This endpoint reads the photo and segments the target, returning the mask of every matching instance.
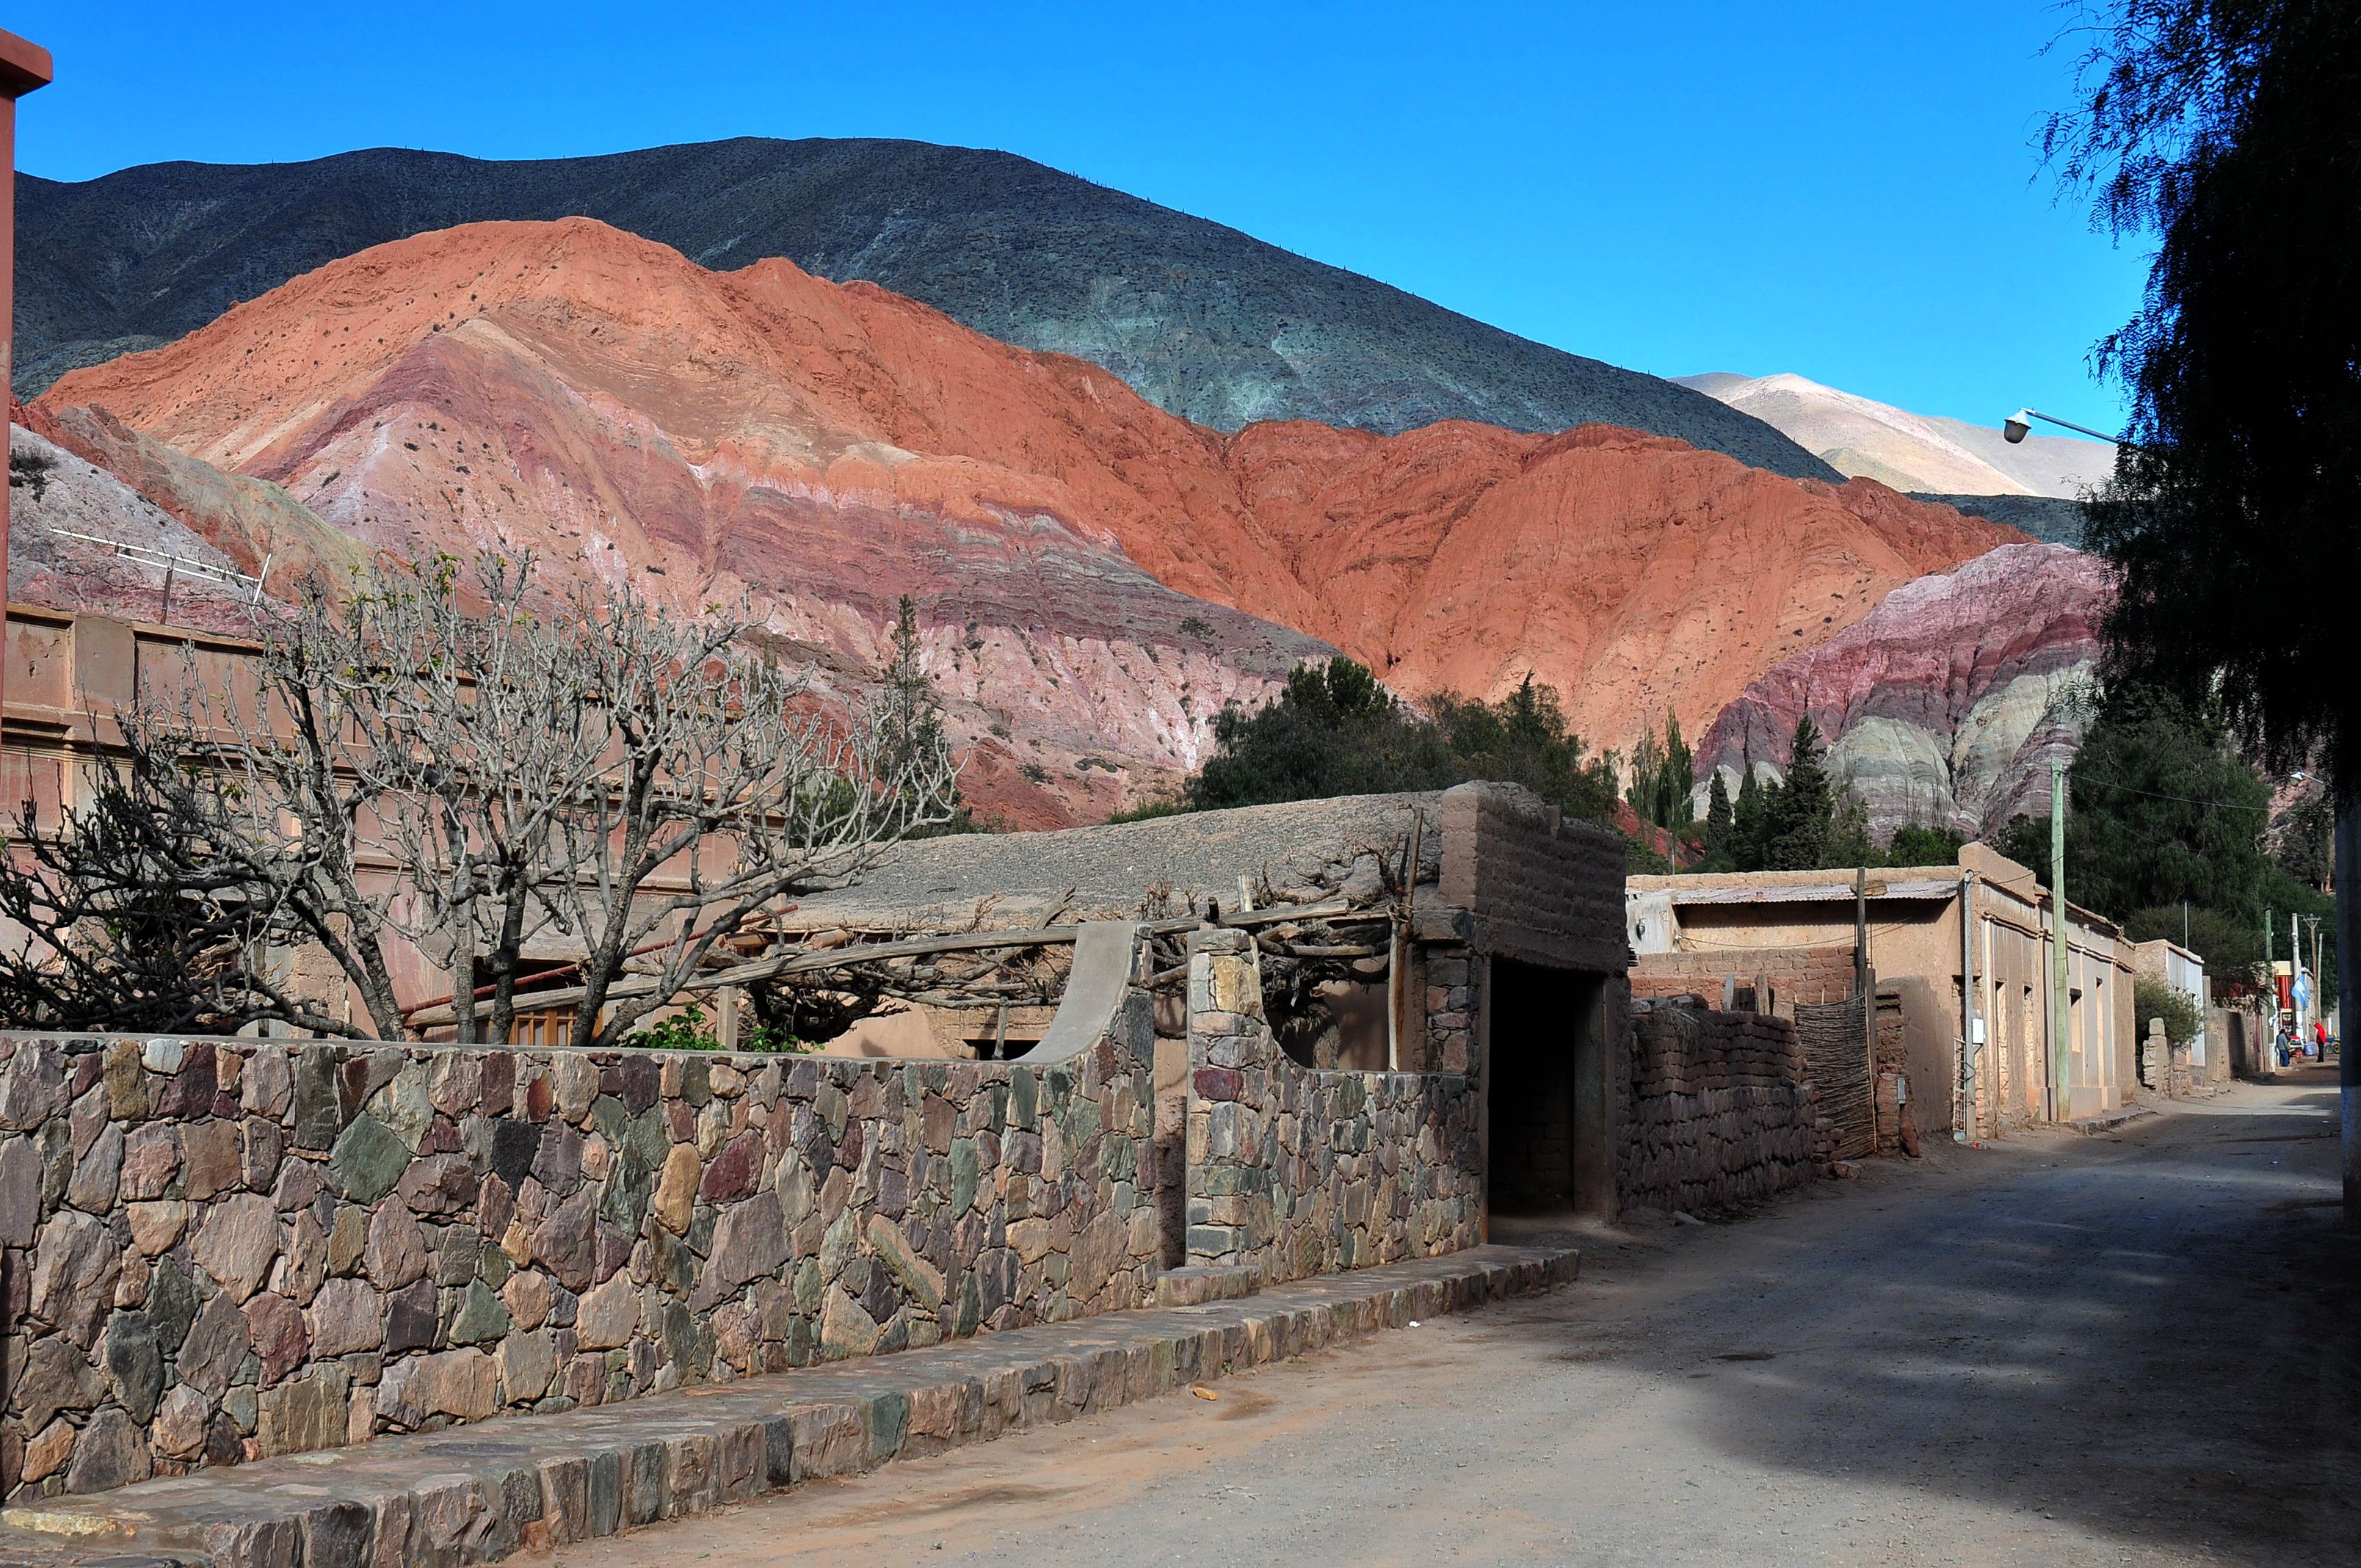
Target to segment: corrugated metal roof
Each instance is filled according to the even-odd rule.
[[[1850,901],[1856,896],[1852,882],[1736,887],[1707,887],[1669,890],[1675,905],[1773,905],[1776,904]],[[1957,896],[1959,886],[1957,880],[1923,880],[1890,882],[1871,878],[1865,894],[1872,900],[1941,901]]]

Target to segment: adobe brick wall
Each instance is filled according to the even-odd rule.
[[[1203,930],[1190,936],[1190,1080],[1187,1115],[1187,1265],[1249,1268],[1268,1283],[1453,1252],[1479,1243],[1484,1201],[1476,1080],[1462,1075],[1312,1069],[1289,1059],[1265,1026],[1259,974],[1250,937],[1235,930]]]
[[[1061,1063],[897,1062],[635,1051],[538,1051],[256,1040],[0,1037],[0,1233],[12,1293],[0,1486],[7,1496],[103,1489],[133,1480],[525,1410],[563,1409],[1142,1302],[1159,1260],[1159,1225],[1139,1168],[1150,1140],[1151,1003],[1134,990],[1093,1044]]]
[[[1589,822],[1563,817],[1530,792],[1512,785],[1470,783],[1444,793],[1441,807],[1444,845],[1440,893],[1444,904],[1473,912],[1475,947],[1493,956],[1599,973],[1622,973],[1630,960],[1623,905],[1626,847],[1620,836]]]
[[[1720,1008],[1725,977],[1733,978],[1740,988],[1752,986],[1758,975],[1767,980],[1773,993],[1771,1011],[1792,1019],[1795,1003],[1838,1002],[1854,993],[1856,983],[1856,948],[1846,945],[1687,951],[1640,955],[1630,972],[1634,998],[1668,998],[1689,994],[1703,996],[1708,1007]]]
[[[1793,1024],[1768,1014],[1725,1013],[1658,1001],[1633,1003],[1626,1067],[1618,1088],[1623,1105],[1617,1187],[1623,1210],[1691,1211],[1768,1195],[1809,1179],[1817,1169],[1815,1150],[1817,1107]]]

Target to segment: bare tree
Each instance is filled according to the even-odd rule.
[[[405,892],[387,904],[387,922],[423,953],[440,956],[450,980],[456,1041],[478,1041],[478,990],[489,989],[490,1016],[483,1037],[504,1044],[511,1029],[521,955],[526,943],[556,922],[556,906],[546,894],[559,839],[555,819],[600,775],[607,752],[573,634],[537,613],[533,560],[484,554],[464,577],[453,558],[440,555],[401,571],[368,573],[340,605],[307,595],[291,628],[327,671],[353,740],[338,760],[371,808],[355,823],[364,848],[393,868]]]
[[[846,717],[832,716],[807,682],[739,652],[756,622],[745,608],[684,620],[623,587],[577,591],[566,623],[584,687],[579,711],[598,720],[607,768],[556,817],[564,849],[550,894],[587,950],[572,1037],[577,1045],[609,1045],[678,992],[719,944],[738,932],[765,905],[801,889],[854,878],[888,842],[953,818],[956,773],[925,683],[892,682]],[[636,957],[654,983],[610,1003],[609,992]]]
[[[192,822],[175,805],[174,781],[155,776],[156,753],[134,751],[126,757],[99,756],[87,803],[44,828],[29,800],[0,865],[0,911],[11,936],[0,948],[0,1018],[13,1027],[226,1033],[269,1016],[330,1028],[340,1023],[277,984],[261,955],[293,934],[289,915],[192,836]]]
[[[35,935],[17,956],[0,955],[0,1003],[49,1016],[124,976],[125,1001],[84,1021],[207,1019],[225,1026],[271,1016],[325,1033],[399,1038],[414,1032],[395,992],[392,943],[406,942],[445,970],[457,1039],[505,1042],[512,1029],[522,952],[555,930],[582,950],[574,1042],[609,1044],[676,994],[710,953],[780,895],[855,876],[888,841],[952,819],[953,765],[907,616],[896,670],[876,696],[843,714],[795,677],[740,652],[757,622],[747,610],[680,617],[623,587],[584,584],[555,598],[535,580],[533,560],[484,554],[465,570],[449,557],[357,573],[341,595],[316,579],[257,616],[258,652],[223,679],[186,649],[177,680],[150,678],[115,720],[124,762],[89,813],[0,876],[0,909]],[[325,952],[368,1017],[358,1025],[271,981],[263,949],[304,947]],[[608,994],[635,959],[654,982]],[[479,974],[489,974],[489,1013],[479,1030]]]

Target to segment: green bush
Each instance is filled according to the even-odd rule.
[[[1587,758],[1584,742],[1568,729],[1556,693],[1528,677],[1517,690],[1495,703],[1444,694],[1429,702],[1431,716],[1422,716],[1398,701],[1367,668],[1339,656],[1323,664],[1299,664],[1275,699],[1256,711],[1233,705],[1214,719],[1215,752],[1183,786],[1175,808],[1206,810],[1343,795],[1441,789],[1475,779],[1521,784],[1576,817],[1610,824],[1618,801],[1613,754]],[[1123,819],[1167,813],[1161,804],[1136,808]]]
[[[703,1009],[692,1004],[642,1029],[631,1038],[639,1048],[670,1050],[719,1051],[723,1047],[709,1028]],[[766,1024],[741,1024],[737,1052],[769,1054],[808,1054],[813,1045]]]
[[[2187,995],[2161,980],[2143,975],[2135,980],[2135,1005],[2137,1036],[2145,1041],[2150,1019],[2163,1018],[2167,1038],[2175,1047],[2186,1046],[2194,1039],[2203,1025],[2198,1006]]]

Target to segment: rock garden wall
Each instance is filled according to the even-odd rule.
[[[1159,1259],[1159,1224],[1141,1195],[1149,1135],[1151,1006],[1133,991],[1093,1044],[1056,1063],[911,1063],[631,1051],[530,1051],[295,1041],[0,1037],[0,1227],[10,1311],[0,1495],[94,1491],[161,1474],[529,1410],[566,1409],[998,1328],[1139,1305]]]
[[[1633,1002],[1627,1072],[1623,1077],[1618,1188],[1622,1210],[1696,1211],[1769,1195],[1808,1179],[1818,1169],[1815,1151],[1816,1101],[1793,1023],[1769,1014],[1722,1013],[1661,1000]]]
[[[1461,1075],[1311,1069],[1287,1058],[1265,1025],[1260,981],[1251,938],[1234,931],[1202,931],[1191,936],[1187,1124],[1186,1261],[1191,1266],[1246,1267],[1268,1283],[1455,1251],[1481,1241],[1483,1190],[1476,1079]]]

